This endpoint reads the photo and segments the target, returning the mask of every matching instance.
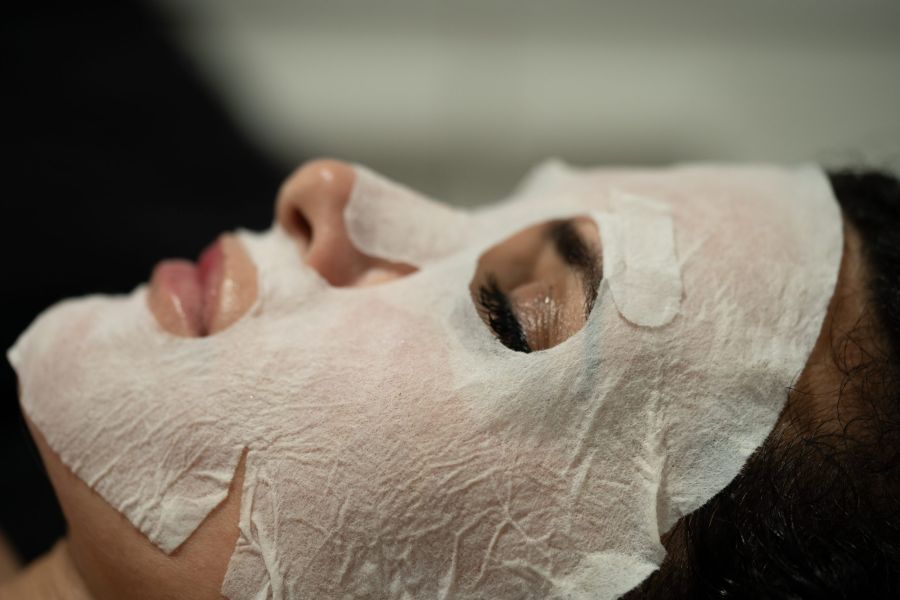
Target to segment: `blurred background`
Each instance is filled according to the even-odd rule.
[[[900,5],[896,1],[830,0],[719,2],[713,0],[544,2],[536,0],[431,2],[415,0],[373,2],[261,0],[160,0],[177,42],[247,136],[281,163],[292,164],[298,155],[311,152],[354,158],[448,200],[468,204],[504,195],[528,166],[553,154],[577,163],[664,163],[689,160],[830,160],[851,153],[886,150],[900,138]]]
[[[900,166],[900,4],[894,0],[816,0],[733,2],[685,0],[678,2],[493,0],[348,2],[344,0],[87,0],[83,2],[32,2],[9,11],[2,23],[4,136],[4,308],[0,331],[6,349],[37,313],[62,297],[96,292],[123,293],[147,278],[155,261],[168,256],[195,257],[220,231],[236,227],[267,228],[278,183],[295,165],[312,156],[329,155],[365,164],[440,199],[468,206],[503,197],[531,165],[551,155],[576,164],[652,164],[707,160],[778,161],[893,168]],[[45,551],[64,530],[59,511],[22,424],[12,369],[3,367],[0,412],[0,527],[26,561]]]

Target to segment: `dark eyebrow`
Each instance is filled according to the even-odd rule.
[[[600,249],[586,242],[576,229],[574,218],[555,222],[547,232],[548,237],[553,243],[556,250],[565,263],[574,268],[581,278],[584,290],[585,316],[589,316],[597,297],[598,289],[603,277],[601,254]]]

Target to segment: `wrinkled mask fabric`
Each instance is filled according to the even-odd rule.
[[[389,283],[362,288],[334,288],[304,264],[296,243],[281,229],[237,234],[257,268],[259,296],[249,312],[225,331],[203,338],[179,338],[163,331],[148,311],[145,285],[126,296],[93,296],[62,302],[42,313],[8,353],[21,382],[23,408],[63,462],[166,554],[178,548],[225,497],[241,457],[246,455],[238,538],[221,591],[230,599],[432,598],[461,599],[612,599],[637,585],[659,566],[665,555],[659,536],[726,486],[771,430],[815,343],[835,286],[842,249],[842,218],[824,174],[816,167],[690,165],[660,170],[620,169],[576,170],[552,162],[535,170],[518,191],[498,205],[473,211],[450,209],[361,167],[345,215],[351,240],[364,254],[415,265],[420,270]],[[604,276],[593,309],[581,331],[549,350],[525,354],[504,347],[480,319],[468,289],[481,254],[526,226],[579,214],[593,217],[600,233]]]

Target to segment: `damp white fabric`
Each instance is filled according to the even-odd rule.
[[[144,286],[125,297],[94,296],[60,303],[40,316],[8,353],[20,379],[24,409],[64,462],[164,552],[173,552],[225,496],[240,458],[246,452],[239,536],[222,589],[227,598],[566,599],[612,599],[643,581],[665,558],[659,535],[726,486],[770,431],[816,340],[835,284],[842,248],[841,217],[827,182],[819,169],[701,165],[659,170],[573,170],[556,164],[535,173],[517,194],[495,207],[467,213],[437,205],[362,168],[346,214],[353,242],[369,254],[420,265],[420,271],[393,282],[363,289],[333,288],[302,263],[297,247],[282,230],[239,234],[258,269],[260,295],[252,310],[231,327],[209,338],[177,338],[160,330],[147,308]],[[480,253],[529,224],[582,213],[598,220],[606,273],[593,311],[583,330],[555,348],[530,354],[514,353],[495,339],[476,313],[468,289]]]
[[[683,292],[680,271],[675,250],[674,231],[671,212],[666,205],[647,198],[614,190],[611,194],[613,214],[594,215],[604,244],[603,274],[620,314],[629,321],[637,325],[652,327],[662,326],[671,321],[679,311]]]

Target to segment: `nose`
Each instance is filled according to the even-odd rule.
[[[322,159],[307,163],[295,171],[282,186],[276,202],[276,220],[304,249],[304,261],[334,287],[362,286],[382,283],[401,277],[415,271],[414,267],[366,255],[353,246],[349,237],[344,217],[344,210],[349,201],[355,180],[355,171],[351,165],[337,160]]]

